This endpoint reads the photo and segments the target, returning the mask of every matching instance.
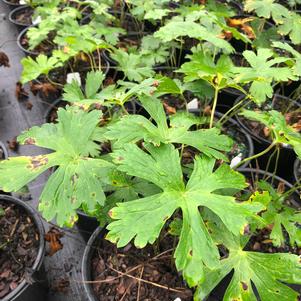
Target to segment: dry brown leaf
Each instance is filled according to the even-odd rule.
[[[163,105],[167,114],[170,115],[177,113],[176,112],[176,108],[170,106],[164,102],[163,101]]]
[[[8,56],[4,53],[5,52],[0,51],[0,66],[9,67],[10,67],[9,60]]]
[[[16,88],[15,92],[16,98],[20,101],[22,101],[28,98],[29,95],[28,92],[25,91],[22,84],[19,82],[16,83]]]
[[[50,249],[48,255],[50,256],[52,256],[64,247],[60,240],[64,235],[64,233],[63,233],[56,228],[54,227],[52,227],[45,235],[45,240],[50,243],[49,244]]]

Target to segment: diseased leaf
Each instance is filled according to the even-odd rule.
[[[98,127],[99,119],[101,115],[100,111],[85,112],[76,108],[67,107],[67,110],[61,109],[58,110],[58,124],[45,124],[40,127],[34,127],[20,135],[18,139],[20,143],[34,145],[49,149],[55,151],[50,154],[32,157],[17,157],[6,160],[0,162],[0,186],[5,191],[17,191],[29,182],[33,180],[39,175],[51,167],[57,168],[53,174],[49,178],[40,198],[39,208],[42,212],[44,217],[48,220],[56,218],[59,225],[67,224],[72,225],[76,219],[76,209],[80,208],[82,204],[92,210],[97,204],[104,205],[105,196],[103,191],[101,178],[105,175],[112,166],[112,164],[102,159],[92,157],[98,156],[100,152],[98,142],[102,141],[102,130]]]

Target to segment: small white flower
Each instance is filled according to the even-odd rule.
[[[70,84],[73,82],[71,81],[75,81],[80,85],[81,85],[81,81],[80,74],[77,72],[73,72],[75,73],[68,73],[67,76],[67,83]]]
[[[188,110],[193,110],[198,109],[198,100],[199,99],[195,98],[194,99],[190,101],[187,105]]]
[[[237,164],[241,162],[242,158],[242,153],[239,153],[238,155],[231,160],[230,167],[232,168],[236,166]]]
[[[177,298],[173,301],[181,301],[181,299],[179,298]]]

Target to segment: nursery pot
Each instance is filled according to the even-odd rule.
[[[280,148],[277,170],[277,174],[287,180],[291,180],[291,176],[293,172],[293,164],[295,160],[296,156],[294,150],[288,145],[282,145]],[[244,119],[240,115],[236,114],[236,119],[239,124],[252,138],[254,142],[255,154],[261,152],[271,145],[271,140],[268,139],[256,133]],[[290,106],[293,108],[301,108],[301,105],[287,97],[280,95],[275,95],[276,99],[280,102],[275,103],[273,100],[272,104],[272,108],[275,109],[279,108],[284,107],[285,109]],[[263,170],[267,169],[267,164],[270,157],[274,150],[273,148],[271,151],[257,159],[257,163],[259,164],[259,168]],[[273,172],[275,168],[276,161],[274,160],[276,156],[275,156],[271,163],[268,171]],[[240,96],[236,101],[237,104],[244,96]],[[281,112],[281,109],[277,110]]]
[[[8,152],[3,142],[0,141],[0,153],[1,151],[0,156],[1,154],[0,159],[0,160],[3,159],[7,159],[8,157]]]
[[[90,239],[91,235],[95,231],[98,226],[99,228],[99,223],[96,217],[91,216],[80,210],[77,210],[78,219],[76,223],[77,228],[78,228],[80,233],[86,242],[87,241]]]
[[[9,17],[9,21],[17,26],[17,28],[21,31],[25,28],[32,25],[32,23],[30,22],[25,23],[25,22],[18,21],[16,17],[20,14],[25,13],[28,11],[29,13],[32,12],[33,14],[33,9],[29,6],[28,5],[24,5],[24,6],[17,7],[10,12]]]
[[[45,251],[44,233],[44,229],[41,221],[37,211],[25,203],[20,200],[10,196],[6,195],[0,195],[0,200],[8,203],[15,204],[20,207],[29,215],[34,223],[39,234],[39,247],[37,257],[33,265],[30,270],[30,274],[28,276],[31,281],[25,279],[11,292],[0,300],[5,301],[24,301],[45,300],[47,293],[47,289],[45,277],[45,272],[43,272],[43,263]]]
[[[294,163],[294,176],[293,181],[296,183],[300,183],[301,179],[301,161],[297,158]]]
[[[87,283],[92,280],[91,279],[91,273],[92,275],[91,266],[91,262],[94,250],[94,248],[97,244],[98,239],[99,239],[103,236],[104,232],[104,228],[98,227],[94,232],[88,241],[88,242],[83,255],[81,271],[82,271],[82,278],[84,287],[87,297],[89,301],[99,301],[96,297],[91,284]]]
[[[15,3],[11,2],[8,0],[3,0],[1,1],[10,7],[10,9],[13,9],[20,6],[23,6],[24,4]]]
[[[19,34],[17,38],[17,44],[20,49],[27,55],[30,56],[35,57],[39,55],[39,53],[25,48],[22,44],[22,40],[24,36],[25,36],[27,32],[32,26],[27,26],[29,27],[24,28]]]

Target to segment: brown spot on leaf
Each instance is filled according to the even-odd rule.
[[[250,234],[250,226],[248,223],[244,228],[243,234],[246,235]]]
[[[193,256],[193,251],[191,249],[189,252],[190,257],[191,256]]]
[[[77,181],[79,177],[79,175],[75,173],[76,174],[72,175],[71,179],[72,185],[76,185],[75,184]]]
[[[29,145],[34,145],[36,142],[34,138],[28,137],[30,138],[27,138],[24,142],[24,144]]]
[[[241,283],[243,290],[246,290],[244,291],[248,290],[248,286],[245,282],[241,282]]]
[[[30,159],[30,165],[28,167],[33,170],[37,169],[47,164],[49,160],[48,159],[47,157],[43,156],[35,156]]]
[[[108,214],[112,219],[113,215],[113,211],[111,209],[108,213]]]

